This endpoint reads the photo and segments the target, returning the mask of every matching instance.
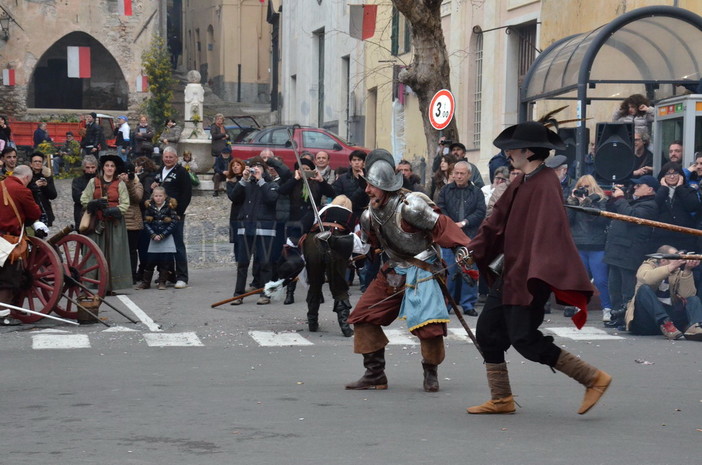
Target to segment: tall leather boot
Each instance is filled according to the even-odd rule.
[[[350,383],[344,387],[348,390],[385,390],[388,386],[387,378],[384,372],[385,365],[384,352],[384,348],[375,352],[366,354],[362,354],[364,359],[364,365],[366,372],[358,381]]]
[[[143,273],[143,277],[142,282],[136,285],[134,289],[150,289],[151,285],[151,281],[153,277],[154,273],[154,271],[153,270],[149,271],[145,270]]]
[[[353,330],[347,322],[351,308],[352,308],[350,302],[347,300],[335,300],[334,304],[333,311],[337,313],[338,322],[343,335],[346,337],[350,337],[354,334]]]
[[[438,365],[442,363],[445,357],[445,348],[442,335],[433,338],[420,340],[421,351],[423,358],[422,363],[424,379],[423,382],[423,389],[427,392],[439,392],[438,369]]]
[[[310,332],[317,332],[319,328],[318,319],[318,315],[320,304],[318,299],[308,293],[307,300],[307,308],[308,306],[307,316],[308,328]]]
[[[559,371],[574,379],[587,388],[582,402],[577,414],[585,414],[596,404],[612,382],[612,377],[605,372],[585,362],[567,351],[562,350],[554,368]]]
[[[159,269],[158,286],[158,290],[166,290],[167,288],[166,284],[167,282],[168,271],[167,268],[162,268],[164,269]]]
[[[472,414],[510,414],[515,412],[515,406],[511,390],[506,362],[497,364],[491,363],[486,363],[487,377],[488,383],[491,393],[491,400],[488,401],[478,406],[474,406],[467,408],[467,413]]]
[[[286,297],[284,301],[284,305],[289,305],[294,303],[294,294],[296,287],[297,282],[295,281],[291,281],[286,287]]]

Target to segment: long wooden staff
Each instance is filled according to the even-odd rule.
[[[620,214],[589,207],[566,205],[566,207],[576,211],[594,216],[600,216],[622,221],[633,223],[644,226],[648,226],[671,231],[698,236],[702,236],[702,230],[695,229],[671,224],[647,219]]]

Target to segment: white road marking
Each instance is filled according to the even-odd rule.
[[[113,326],[109,328],[101,332],[138,332],[138,330],[129,328],[122,326]]]
[[[130,299],[124,295],[118,295],[117,298],[122,301],[122,303],[130,309],[138,319],[148,327],[150,331],[154,332],[158,332],[162,331],[161,327],[157,324],[139,307]]]
[[[385,334],[389,340],[389,345],[419,345],[419,339],[414,336],[405,329],[384,329]]]
[[[604,330],[597,328],[586,326],[579,330],[574,327],[555,327],[545,328],[545,330],[551,332],[560,337],[567,338],[574,340],[620,340],[625,338],[621,336],[611,335]]]
[[[71,349],[90,348],[91,346],[88,335],[82,334],[70,334],[66,335],[62,334],[34,334],[32,337],[32,348],[37,350],[48,349]]]
[[[54,329],[49,328],[49,329],[38,330],[33,332],[32,334],[69,334],[70,332],[66,330]]]
[[[145,333],[143,334],[148,346],[153,347],[198,347],[203,346],[203,344],[194,332],[186,332],[184,333]]]
[[[466,331],[463,327],[458,328],[448,328],[448,334],[447,339],[457,341],[467,342],[472,344],[473,343],[470,339]],[[471,328],[474,333],[475,335],[475,329]]]
[[[262,331],[249,331],[249,335],[260,345],[265,347],[284,346],[304,346],[313,345],[313,343],[301,336],[296,332],[284,332]]]

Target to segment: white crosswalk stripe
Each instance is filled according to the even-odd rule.
[[[194,332],[187,332],[183,333],[144,333],[143,336],[146,342],[149,347],[201,347],[203,344]]]
[[[302,346],[313,345],[313,343],[295,332],[285,332],[263,331],[249,331],[249,335],[260,345],[265,347],[286,346]]]
[[[32,348],[36,350],[55,349],[75,349],[90,348],[91,346],[88,335],[82,334],[32,334]]]
[[[623,336],[611,335],[602,329],[586,326],[579,330],[574,327],[559,327],[545,328],[545,330],[554,334],[559,337],[582,341],[587,340],[618,340],[625,339]]]

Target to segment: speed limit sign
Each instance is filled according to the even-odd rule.
[[[437,130],[443,130],[449,125],[454,116],[455,102],[454,97],[450,91],[446,89],[442,89],[435,94],[432,99],[429,108],[429,119],[432,126]]]

